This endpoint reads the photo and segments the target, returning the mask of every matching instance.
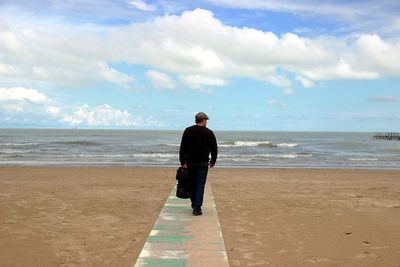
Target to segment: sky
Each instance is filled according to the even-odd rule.
[[[195,113],[202,111],[210,117],[208,127],[214,130],[241,131],[363,131],[375,132],[400,131],[400,1],[351,0],[329,1],[309,0],[305,1],[285,0],[202,0],[156,1],[134,0],[0,0],[0,128],[49,128],[181,130],[193,124]]]

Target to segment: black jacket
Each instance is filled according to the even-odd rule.
[[[204,126],[193,125],[185,129],[182,137],[179,154],[180,164],[195,164],[208,163],[215,164],[217,157],[218,152],[217,143],[214,133],[211,130]],[[211,160],[208,158],[211,152]]]

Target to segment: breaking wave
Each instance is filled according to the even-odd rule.
[[[273,148],[278,147],[291,148],[299,146],[297,145],[299,144],[291,143],[285,143],[275,144],[269,141],[236,141],[232,142],[227,142],[220,144],[219,143],[219,147],[260,147]]]

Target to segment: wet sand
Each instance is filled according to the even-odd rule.
[[[274,169],[227,169],[215,168],[209,171],[209,180],[212,186],[231,267],[233,266],[400,266],[400,171],[385,171]],[[175,182],[175,168],[58,168],[0,167],[0,266],[132,266],[139,254],[148,234]]]

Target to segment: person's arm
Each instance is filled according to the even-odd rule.
[[[213,168],[217,160],[218,152],[218,148],[216,138],[213,132],[211,130],[210,135],[210,142],[209,146],[211,153],[210,167]]]
[[[186,164],[186,155],[187,143],[186,130],[185,130],[182,136],[179,152],[179,158],[181,165],[181,167],[187,167]]]

